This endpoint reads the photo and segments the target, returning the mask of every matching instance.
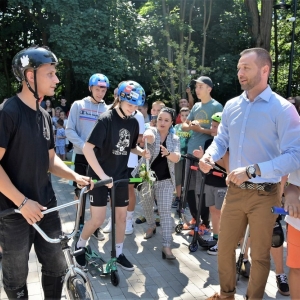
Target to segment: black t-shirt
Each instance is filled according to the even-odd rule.
[[[61,105],[58,107],[62,107],[61,108],[65,113],[67,117],[67,115],[68,113],[70,109],[71,108],[67,105],[63,106]]]
[[[127,164],[131,149],[136,148],[137,141],[139,133],[139,125],[137,120],[133,117],[126,119],[120,117],[115,109],[113,109],[101,114],[90,135],[87,139],[87,141],[95,146],[94,150],[97,159],[105,174],[111,177],[115,180],[124,179],[128,178]],[[88,174],[94,178],[98,178],[92,169],[89,168]]]
[[[163,156],[163,158],[160,152],[159,154],[152,163],[151,165],[151,169],[155,172],[158,182],[159,181],[171,178],[169,170],[167,161],[167,157]],[[161,144],[165,147],[166,147],[166,140]]]
[[[216,176],[212,174],[208,174],[206,177],[205,185],[206,184],[211,186],[220,187],[227,187],[226,182],[226,174],[224,174],[224,177],[222,177]],[[206,141],[204,147],[204,151],[210,146],[213,140],[214,139],[210,139]],[[217,164],[215,165],[217,166],[226,172],[226,170]],[[221,173],[220,171],[214,170],[212,171],[216,172]]]
[[[54,148],[53,134],[50,115],[41,107],[38,125],[36,118],[37,112],[26,105],[15,95],[0,106],[0,147],[6,149],[6,151],[0,163],[15,187],[27,197],[45,206],[50,202],[54,195],[53,189],[47,173],[49,168],[49,150]],[[15,206],[12,201],[7,198],[0,191],[0,210],[4,210]]]

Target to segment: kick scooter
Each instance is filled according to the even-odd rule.
[[[115,200],[116,194],[115,196],[116,187],[121,183],[141,183],[143,178],[131,178],[129,179],[124,179],[118,180],[113,182],[113,186],[111,189],[111,216],[112,228],[111,237],[112,241],[111,242],[111,259],[107,262],[102,258],[100,254],[92,250],[90,246],[87,246],[86,257],[88,264],[88,270],[90,274],[94,277],[99,276],[104,276],[111,275],[111,282],[114,286],[118,286],[120,280],[117,268],[116,259],[117,261],[115,247],[116,243],[115,238]]]
[[[205,248],[209,249],[217,244],[217,240],[207,240],[202,237],[199,233],[200,233],[200,225],[199,227],[200,217],[201,213],[202,201],[205,201],[204,196],[204,190],[206,177],[208,173],[203,173],[199,168],[195,166],[191,166],[191,170],[198,171],[200,171],[202,176],[201,175],[200,184],[200,191],[198,205],[197,210],[196,225],[195,223],[194,234],[191,243],[189,244],[189,248],[190,252],[194,252],[198,250],[198,245],[204,248]],[[215,172],[216,173],[213,175],[222,176],[225,174],[221,173],[219,175]]]

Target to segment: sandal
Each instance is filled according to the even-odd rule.
[[[135,223],[137,224],[141,224],[146,222],[146,220],[144,216],[140,216],[136,219]]]
[[[189,224],[188,223],[184,223],[182,229],[183,230],[187,230],[191,229]]]
[[[183,226],[182,230],[187,230],[194,229],[196,222],[196,221],[193,217],[192,220],[188,222],[183,224]]]

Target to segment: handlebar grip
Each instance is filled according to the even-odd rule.
[[[15,213],[15,209],[14,208],[10,208],[5,210],[0,212],[0,218],[7,217],[5,216],[11,215]]]
[[[200,169],[196,166],[190,166],[190,169],[196,171],[198,171]]]
[[[220,172],[213,171],[212,174],[212,175],[217,176],[223,178],[224,177],[224,173],[220,173]]]
[[[277,207],[273,206],[271,209],[271,212],[275,214],[287,215],[289,214],[288,212],[283,209],[285,208]]]
[[[141,178],[129,178],[129,183],[142,183],[143,181],[143,179]]]
[[[79,255],[84,254],[85,254],[85,249],[83,248],[81,248],[73,252],[73,256],[76,257]]]
[[[113,182],[113,179],[112,178],[108,178],[108,179],[96,181],[96,183],[93,179],[94,185],[94,189],[105,185]]]

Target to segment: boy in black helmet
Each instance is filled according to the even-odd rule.
[[[44,96],[53,96],[55,88],[59,81],[56,75],[57,58],[49,49],[35,46],[20,51],[14,58],[12,65],[15,76],[22,84],[22,89],[20,93],[12,97],[0,106],[0,212],[9,208],[18,208],[22,214],[14,214],[0,219],[0,245],[3,250],[2,268],[4,289],[9,299],[28,299],[28,292],[26,284],[28,272],[28,264],[29,252],[33,243],[39,261],[42,265],[42,283],[45,299],[61,299],[62,279],[65,273],[66,265],[60,244],[51,244],[45,241],[30,224],[38,222],[40,227],[52,238],[57,237],[61,234],[61,225],[58,211],[43,215],[42,211],[48,208],[55,207],[57,203],[55,195],[47,174],[48,170],[57,176],[76,181],[78,184],[85,185],[89,184],[89,178],[79,175],[66,166],[55,153],[51,119],[48,113],[38,105]]]

